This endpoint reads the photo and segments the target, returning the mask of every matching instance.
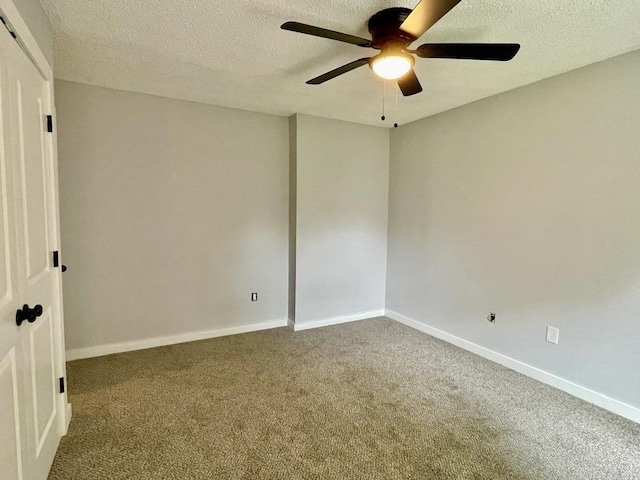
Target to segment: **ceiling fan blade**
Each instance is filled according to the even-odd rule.
[[[306,82],[307,84],[316,85],[321,84],[336,77],[369,63],[370,58],[363,58],[356,60],[312,79]]]
[[[462,0],[422,0],[414,9],[404,21],[399,28],[416,39],[421,36]]]
[[[280,26],[284,30],[286,30],[329,39],[352,44],[364,47],[371,47],[372,43],[371,40],[322,28],[296,22],[287,22]]]
[[[398,80],[398,85],[404,96],[409,96],[414,95],[423,91],[422,87],[413,69],[411,69],[408,73],[399,79]]]
[[[416,55],[422,58],[438,58],[461,59],[484,60],[505,61],[509,61],[516,55],[520,48],[520,44],[449,44],[424,44],[417,48]]]

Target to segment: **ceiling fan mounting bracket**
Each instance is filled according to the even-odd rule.
[[[382,10],[373,15],[369,20],[367,25],[372,38],[373,47],[382,50],[391,47],[401,50],[405,48],[411,43],[417,39],[399,28],[412,11],[411,9],[400,7],[395,7]]]

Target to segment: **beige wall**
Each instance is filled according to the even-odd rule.
[[[296,131],[295,151],[292,157],[296,163],[296,208],[295,323],[300,324],[384,309],[384,289],[385,291],[389,147],[389,133],[387,129],[297,114],[294,118]]]
[[[64,274],[65,314],[68,350],[285,319],[287,315],[288,175],[288,119],[60,81],[56,85],[59,154],[63,261],[70,269]],[[259,302],[250,302],[250,292],[259,292]]]
[[[640,50],[411,124],[392,132],[387,308],[629,404],[640,408],[640,318]],[[560,344],[545,343],[546,325],[560,328]],[[495,326],[486,321],[489,311],[498,313]]]

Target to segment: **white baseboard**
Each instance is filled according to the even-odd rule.
[[[293,330],[295,331],[295,324],[293,320],[289,319],[288,318],[287,323],[288,327]]]
[[[385,312],[384,310],[372,310],[359,313],[322,319],[301,323],[293,323],[293,327],[294,331],[298,331],[316,328],[361,320],[383,316],[384,316]]]
[[[391,319],[440,339],[511,369],[591,403],[640,424],[640,409],[614,399],[537,368],[473,343],[390,310],[385,310],[385,316]]]
[[[103,345],[93,347],[74,349],[66,350],[66,361],[70,361],[87,358],[97,357],[116,353],[120,353],[182,343],[225,336],[251,332],[288,326],[287,319],[270,321],[233,327],[222,328],[213,330],[187,333],[177,335],[153,338],[135,341]]]

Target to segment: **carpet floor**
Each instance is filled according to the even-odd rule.
[[[283,328],[71,362],[68,366],[69,399],[73,406],[73,418],[67,436],[63,438],[49,478],[53,480],[152,479],[520,479],[640,479],[640,425],[634,423],[470,353],[384,318],[298,332]]]

